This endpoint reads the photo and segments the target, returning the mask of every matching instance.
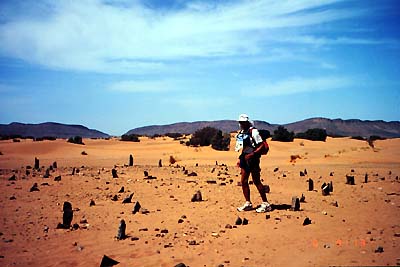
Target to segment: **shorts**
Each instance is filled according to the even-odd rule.
[[[258,172],[260,172],[261,171],[260,166],[260,158],[259,156],[255,156],[250,159],[251,160],[246,160],[245,157],[246,154],[241,154],[239,157],[240,162],[239,164],[240,168],[244,169],[247,173]]]

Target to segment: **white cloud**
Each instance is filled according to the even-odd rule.
[[[295,77],[289,78],[285,80],[275,82],[263,81],[257,81],[256,83],[243,86],[241,91],[242,95],[249,96],[259,97],[266,96],[273,96],[288,95],[307,92],[322,91],[336,89],[346,88],[354,84],[354,81],[346,77],[339,77],[330,76],[326,77],[319,77],[311,78]]]
[[[175,81],[159,80],[156,81],[152,80],[129,80],[127,81],[122,81],[111,84],[108,88],[109,90],[123,92],[141,93],[158,92],[169,92],[179,90],[179,82]]]
[[[362,15],[364,11],[351,9],[326,9],[315,11],[320,7],[342,1],[336,0],[273,1],[269,0],[241,1],[212,4],[201,2],[190,2],[184,9],[166,10],[150,9],[139,2],[109,1],[107,4],[99,0],[68,1],[62,0],[39,3],[47,8],[37,8],[35,17],[29,12],[11,18],[0,26],[0,53],[9,56],[53,68],[112,73],[144,73],[166,71],[173,62],[189,58],[216,58],[230,56],[258,55],[263,53],[265,45],[286,42],[298,42],[305,44],[326,44],[327,40],[310,36],[293,35],[296,29]],[[339,42],[354,43],[351,39],[342,38]]]

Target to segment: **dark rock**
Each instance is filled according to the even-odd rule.
[[[52,167],[55,169],[57,169],[58,165],[57,167],[57,162],[55,162],[57,161],[53,162]]]
[[[8,199],[12,200],[16,200],[16,197],[14,196],[12,196]]]
[[[162,160],[160,159],[158,163],[158,166],[161,167],[162,167]]]
[[[207,180],[207,183],[210,184],[217,184],[217,181],[213,180]]]
[[[124,186],[122,186],[120,190],[119,189],[118,193],[123,193],[124,191]]]
[[[147,177],[149,176],[148,170],[147,172],[145,169],[144,174],[144,176]]]
[[[300,197],[300,202],[303,203],[305,203],[305,197],[302,193],[301,199]]]
[[[197,173],[196,172],[192,172],[186,175],[190,177],[193,176],[197,176]]]
[[[26,170],[25,173],[27,176],[30,175],[30,171],[28,170]]]
[[[248,225],[248,219],[244,218],[242,224],[243,225]]]
[[[300,201],[298,197],[297,196],[293,196],[292,199],[291,210],[294,211],[299,211],[300,209]]]
[[[131,154],[129,157],[129,166],[133,166],[133,157]]]
[[[375,253],[383,253],[384,251],[383,247],[382,246],[378,246],[375,251]]]
[[[167,229],[166,229],[164,229],[159,232],[166,234],[169,232]]]
[[[307,175],[307,171],[308,170],[304,169],[304,174]]]
[[[232,225],[228,224],[226,224],[225,228],[228,229],[232,229]]]
[[[116,237],[118,240],[122,240],[126,238],[126,224],[124,220],[122,218],[119,225],[118,232]]]
[[[38,159],[35,157],[34,169],[39,170],[40,168],[40,166],[39,159]]]
[[[243,222],[243,220],[239,217],[238,217],[235,222],[235,225],[241,225]]]
[[[9,181],[15,181],[16,179],[16,177],[14,173],[8,180]]]
[[[118,195],[114,195],[111,200],[114,201],[118,201]]]
[[[40,191],[38,187],[38,184],[36,183],[34,183],[30,190],[30,192],[39,191]]]
[[[43,178],[49,178],[50,176],[50,169],[49,168],[47,169],[46,170],[44,175]]]
[[[328,188],[329,192],[333,192],[333,183],[331,180],[329,184],[328,183]]]
[[[365,177],[365,181],[363,182],[368,183],[368,174],[366,172]]]
[[[333,176],[334,174],[334,172],[330,172],[330,176]]]
[[[60,176],[56,176],[54,179],[54,181],[61,181],[61,176],[59,175]]]
[[[148,180],[152,180],[157,179],[157,177],[149,175],[150,176],[148,176],[143,179]]]
[[[200,191],[196,191],[196,193],[192,196],[191,201],[192,202],[198,202],[202,201],[202,195]]]
[[[178,224],[183,223],[185,221],[183,219],[179,219],[178,222]]]
[[[70,227],[73,218],[73,214],[72,205],[70,202],[64,202],[63,207],[63,225]]]
[[[96,205],[94,200],[91,200],[89,205],[91,206],[95,206]]]
[[[131,203],[132,198],[134,194],[135,193],[131,193],[129,196],[125,197],[123,201],[122,202],[123,204],[130,203]]]
[[[268,185],[264,185],[264,192],[266,193],[270,193],[270,186]]]
[[[279,169],[277,166],[274,170],[274,172],[277,172]]]
[[[72,229],[74,230],[78,230],[79,228],[79,226],[76,222],[74,225],[73,223]]]
[[[306,175],[301,171],[300,170],[300,176],[302,177]]]
[[[353,185],[355,185],[355,181],[354,176],[346,175],[346,184]]]
[[[313,191],[314,189],[314,183],[312,179],[310,177],[308,180],[308,191]]]
[[[132,213],[135,214],[140,211],[141,207],[140,203],[137,201],[136,201],[133,208]]]
[[[72,175],[75,175],[76,168],[74,167],[72,171]]]
[[[268,214],[266,214],[266,218],[267,220],[270,219],[270,215]]]
[[[112,171],[112,177],[114,178],[118,178],[117,171],[117,170],[113,168]]]
[[[307,217],[308,218],[305,218],[303,222],[303,226],[305,226],[311,224],[311,220]]]
[[[105,255],[104,255],[101,262],[100,267],[109,267],[119,264],[119,262]]]
[[[330,194],[329,185],[330,184],[324,183],[323,183],[321,187],[322,191],[322,195],[325,196],[329,195]]]

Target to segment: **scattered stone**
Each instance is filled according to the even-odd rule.
[[[118,193],[123,193],[124,191],[124,186],[122,186],[120,190],[119,189]]]
[[[183,223],[185,221],[183,219],[179,219],[178,222],[178,224]]]
[[[136,201],[133,208],[132,213],[135,214],[140,211],[141,207],[140,203],[137,201]]]
[[[300,175],[301,177],[305,176],[305,173],[301,171],[300,170]]]
[[[177,265],[175,265],[175,267],[186,267],[186,265],[184,263],[179,263]],[[189,242],[189,245],[193,245],[193,244],[190,244],[190,242]],[[194,241],[195,242],[195,241]],[[195,245],[195,244],[194,245]]]
[[[129,166],[133,166],[133,157],[131,154],[129,157]]]
[[[127,237],[126,234],[126,224],[124,220],[122,219],[121,219],[118,230],[116,238],[119,240],[122,240],[126,238]]]
[[[61,175],[57,176],[54,178],[54,181],[58,181],[57,182],[61,181]]]
[[[277,166],[274,170],[274,172],[280,171],[279,170],[279,168]]]
[[[192,172],[186,175],[190,177],[193,176],[197,176],[197,173],[196,172]]]
[[[303,226],[305,226],[311,224],[311,220],[307,217],[306,217],[303,222]]]
[[[9,181],[15,181],[16,179],[16,177],[14,173],[8,180]]]
[[[130,203],[131,203],[132,198],[134,194],[135,193],[131,193],[129,196],[125,197],[123,201],[122,202],[123,204]]]
[[[31,188],[30,187],[30,192],[39,191],[40,191],[38,187],[38,184],[36,183],[35,182]]]
[[[217,181],[213,180],[207,180],[207,183],[210,184],[217,184]]]
[[[333,192],[333,183],[331,180],[329,184],[328,183],[328,188],[329,192]]]
[[[118,195],[114,195],[111,200],[114,201],[118,201]]]
[[[330,172],[330,176],[333,176],[334,174],[334,172]]]
[[[38,159],[35,157],[34,169],[39,170],[40,168],[39,159]]]
[[[367,183],[368,183],[368,174],[366,172],[365,177],[365,178],[364,182]]]
[[[144,170],[144,172],[143,172],[145,177],[148,177],[149,175],[148,171]]]
[[[270,186],[268,185],[264,185],[264,192],[266,193],[270,193]]]
[[[351,169],[351,172],[354,173],[355,172],[354,169]]]
[[[117,170],[113,168],[112,171],[112,177],[114,178],[118,178],[117,171]]]
[[[270,219],[270,214],[266,214],[266,220]]]
[[[158,166],[161,167],[162,167],[162,160],[160,159],[158,163]]]
[[[243,220],[239,217],[238,217],[235,222],[235,225],[241,225],[243,222]]]
[[[79,228],[79,226],[76,222],[74,225],[73,223],[72,230],[78,230]]]
[[[300,199],[301,204],[302,203],[305,203],[305,197],[303,193]]]
[[[228,229],[232,229],[232,225],[228,224],[226,224],[225,228]]]
[[[101,262],[100,267],[109,267],[119,264],[119,262],[105,255],[104,255]]]
[[[353,185],[355,185],[355,181],[354,176],[346,175],[346,184]]]
[[[331,205],[337,207],[338,207],[338,202],[336,201],[334,202],[332,202]]]
[[[73,214],[72,205],[70,202],[64,202],[63,207],[63,223],[64,225],[69,227],[71,224],[73,218]]]
[[[310,178],[306,181],[308,181],[308,191],[313,191],[314,189],[314,183],[312,179]]]
[[[164,229],[159,232],[162,233],[167,234],[169,231],[166,229]]]
[[[244,218],[242,224],[243,225],[248,225],[248,219]]]
[[[329,188],[329,184],[323,183],[321,187],[322,191],[322,195],[325,196],[329,195],[330,192]]]
[[[378,246],[375,250],[375,253],[383,253],[384,251],[383,247],[382,246]]]
[[[138,241],[139,239],[139,237],[133,237],[132,236],[131,241]]]
[[[91,206],[95,206],[96,205],[94,200],[91,200],[89,205]]]
[[[12,200],[16,200],[16,197],[14,196],[12,196],[8,199]]]
[[[292,202],[290,210],[295,211],[299,211],[300,209],[300,201],[298,197],[297,196],[293,196],[292,198]]]
[[[55,162],[57,161],[53,162],[52,167],[55,169],[57,169],[58,165],[57,167],[57,162]]]
[[[196,191],[196,193],[192,196],[191,201],[192,202],[199,202],[203,200],[202,197],[202,195],[200,191],[198,191],[200,190]]]
[[[307,175],[307,171],[308,170],[304,169],[304,174]]]

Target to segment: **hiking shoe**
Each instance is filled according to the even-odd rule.
[[[242,206],[237,208],[237,209],[239,212],[252,210],[253,209],[252,204],[251,202],[246,201],[246,203]]]
[[[263,202],[256,210],[256,212],[261,213],[268,212],[272,210],[272,205],[271,207],[270,203],[266,202]]]

